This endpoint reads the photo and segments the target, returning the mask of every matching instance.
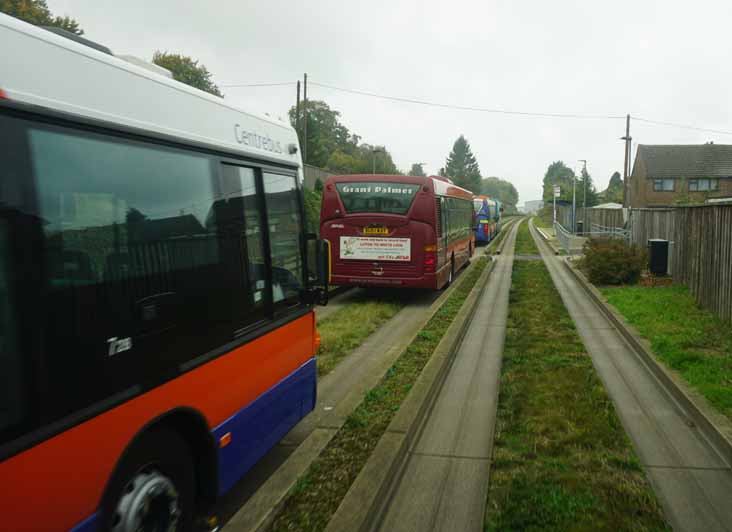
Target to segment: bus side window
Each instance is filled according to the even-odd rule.
[[[301,244],[302,224],[298,190],[295,176],[274,174],[265,172],[263,176],[269,235],[273,282],[273,303],[286,301],[290,304],[298,302],[303,284],[303,266]]]
[[[24,400],[22,386],[24,379],[22,378],[23,368],[20,351],[16,343],[16,329],[14,307],[11,302],[11,292],[12,284],[10,280],[10,255],[8,241],[8,231],[7,224],[4,220],[0,220],[0,432],[20,423],[26,415],[27,404]]]
[[[224,231],[229,236],[223,237],[234,239],[233,245],[237,250],[238,261],[236,267],[241,273],[249,301],[248,310],[250,315],[246,317],[246,321],[256,321],[263,312],[269,298],[269,294],[264,249],[261,206],[258,198],[255,171],[251,168],[222,164],[222,191],[218,215],[219,221]],[[262,312],[251,313],[251,307]]]

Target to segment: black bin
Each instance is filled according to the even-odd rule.
[[[669,241],[661,239],[648,239],[649,265],[649,269],[652,274],[659,276],[663,276],[667,274],[668,270],[668,259]]]
[[[582,221],[577,221],[576,224],[576,234],[584,234],[583,227],[584,229],[584,222]]]

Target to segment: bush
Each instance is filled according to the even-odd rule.
[[[306,230],[311,233],[319,234],[320,213],[322,197],[320,192],[316,190],[310,190],[306,188],[304,190],[304,202],[306,221]]]
[[[585,244],[583,249],[584,253],[580,266],[593,284],[602,285],[634,284],[638,282],[641,273],[647,263],[647,254],[645,249],[634,245],[630,245],[621,239],[607,238],[591,238]]]

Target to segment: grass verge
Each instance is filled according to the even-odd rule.
[[[516,255],[539,255],[539,251],[533,238],[530,233],[529,224],[528,220],[521,223],[518,229],[514,253]]]
[[[540,261],[516,261],[514,265],[501,380],[494,456],[486,512],[485,530],[663,530],[668,528],[663,519],[659,505],[604,388],[600,381],[544,264]]]
[[[282,510],[269,530],[304,530],[315,531],[324,529],[364,465],[438,344],[488,263],[487,259],[481,258],[459,283],[457,287],[388,371],[378,384],[367,393],[361,402],[288,495]]]
[[[365,339],[395,315],[405,305],[395,296],[390,296],[377,299],[370,299],[371,295],[364,295],[361,301],[356,300],[333,313],[318,323],[318,330],[321,336],[321,346],[317,354],[318,374],[321,378],[334,369],[336,365],[352,351],[363,343]]]
[[[668,367],[676,371],[723,415],[732,420],[732,330],[729,325],[710,312],[699,308],[685,285],[679,285],[653,287],[629,286],[600,288],[603,295],[651,344],[652,349],[658,359]]]

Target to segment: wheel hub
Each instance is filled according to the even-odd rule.
[[[180,515],[179,496],[171,480],[156,470],[152,469],[139,472],[125,488],[125,492],[118,503],[112,527],[113,532],[174,532]]]

